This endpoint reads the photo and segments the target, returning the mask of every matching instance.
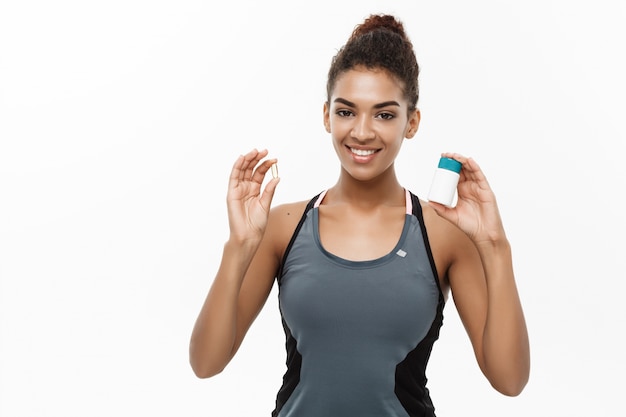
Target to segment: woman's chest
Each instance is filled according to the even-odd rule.
[[[367,214],[352,213],[331,213],[320,210],[318,220],[318,233],[322,247],[327,251],[341,258],[356,261],[365,261],[379,258],[389,253],[397,244],[403,231],[405,220],[404,211],[396,209]]]

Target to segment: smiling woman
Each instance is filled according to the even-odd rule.
[[[324,122],[326,130],[331,134],[335,149],[342,163],[342,170],[346,170],[355,178],[366,179],[373,175],[372,168],[377,167],[381,173],[391,168],[401,148],[404,138],[412,138],[417,131],[421,114],[414,108],[411,112],[409,103],[404,98],[404,92],[396,78],[383,69],[368,69],[362,66],[358,66],[341,74],[324,108]]]
[[[421,117],[417,107],[419,69],[412,46],[401,22],[391,15],[372,15],[357,27],[331,63],[323,114],[324,125],[331,138],[341,166],[338,181],[326,190],[317,190],[311,199],[270,207],[280,180],[276,172],[262,189],[267,172],[275,173],[276,159],[267,159],[268,151],[255,149],[239,157],[232,168],[227,196],[230,236],[224,246],[221,264],[196,322],[190,342],[190,363],[197,376],[205,379],[221,372],[234,357],[251,325],[265,303],[274,283],[278,282],[280,309],[286,340],[287,366],[272,415],[276,417],[375,416],[435,416],[434,408],[426,383],[426,369],[431,350],[438,338],[448,293],[452,293],[482,372],[497,391],[510,396],[519,395],[529,377],[529,350],[526,326],[512,268],[511,251],[492,190],[476,161],[454,153],[442,154],[461,163],[456,207],[423,201],[399,183],[394,165],[404,140],[416,135]]]

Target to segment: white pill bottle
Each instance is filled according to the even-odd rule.
[[[442,204],[449,207],[452,207],[460,175],[462,164],[454,159],[445,157],[441,157],[433,178],[428,196],[428,200]]]

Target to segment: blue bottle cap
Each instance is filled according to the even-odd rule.
[[[438,166],[438,168],[440,168],[456,172],[456,173],[460,173],[462,166],[462,164],[454,159],[445,157],[441,157]]]

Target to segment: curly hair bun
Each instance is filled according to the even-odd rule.
[[[327,81],[327,97],[329,101],[339,75],[358,67],[363,67],[369,69],[380,69],[385,70],[403,84],[403,93],[409,104],[409,111],[415,110],[419,97],[419,86],[418,81],[419,69],[412,43],[405,32],[403,23],[391,15],[379,14],[373,14],[368,17],[360,24],[356,26],[347,42],[332,59]]]
[[[392,15],[378,14],[372,14],[360,24],[356,26],[349,39],[348,42],[352,41],[358,37],[370,32],[380,29],[391,31],[400,35],[403,39],[408,41],[408,38],[405,32],[404,27],[402,22]]]

